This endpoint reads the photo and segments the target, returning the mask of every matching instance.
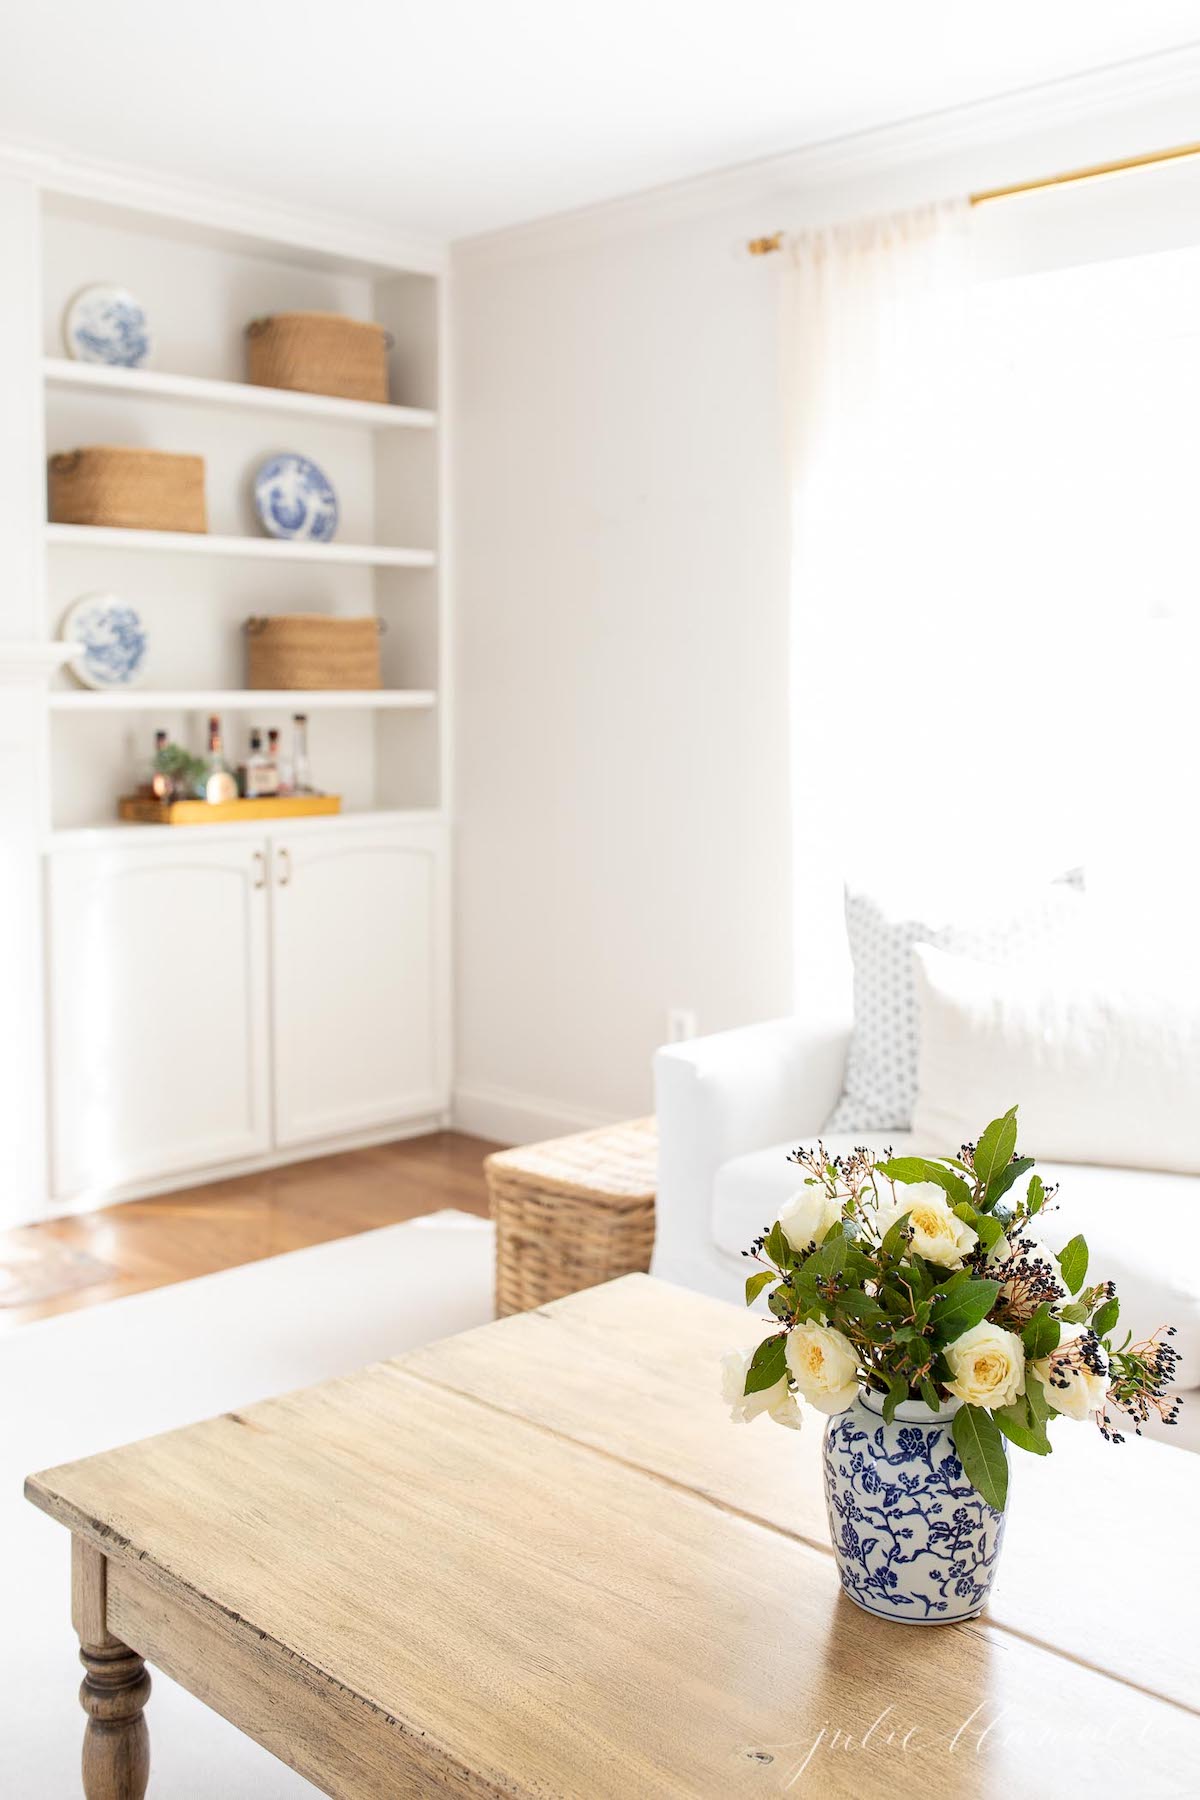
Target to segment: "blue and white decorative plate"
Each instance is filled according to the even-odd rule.
[[[148,636],[140,615],[132,605],[113,593],[98,592],[83,596],[71,605],[62,621],[61,638],[81,646],[80,652],[67,665],[81,684],[92,689],[112,689],[135,684],[143,675],[148,646]]]
[[[259,520],[267,533],[281,539],[327,542],[333,538],[338,524],[338,503],[334,489],[321,469],[309,459],[293,453],[285,453],[269,460],[257,472],[254,483],[254,499]]]
[[[151,337],[145,310],[133,294],[119,286],[99,284],[84,289],[72,300],[64,319],[64,335],[67,349],[72,357],[83,362],[138,369],[147,360],[151,347]]]

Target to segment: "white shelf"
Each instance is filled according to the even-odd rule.
[[[208,839],[218,836],[262,835],[265,831],[277,834],[284,830],[289,838],[363,828],[444,823],[444,815],[437,809],[345,809],[337,814],[281,820],[226,821],[182,827],[166,827],[107,820],[90,825],[64,828],[46,833],[42,846],[49,851],[109,849],[133,843],[143,846],[149,841],[178,844],[194,833]]]
[[[182,711],[244,712],[340,710],[430,710],[437,702],[432,690],[404,689],[335,690],[170,690],[130,689],[117,691],[52,691],[49,697],[50,708],[57,711],[167,712]]]
[[[44,528],[48,546],[233,557],[254,559],[390,567],[427,568],[436,565],[435,553],[427,550],[342,543],[318,543],[250,537],[49,523]]]
[[[43,375],[47,386],[126,394],[179,402],[236,408],[254,412],[272,412],[375,429],[428,429],[436,424],[436,414],[429,410],[361,401],[234,382],[75,362],[61,358],[43,358]]]

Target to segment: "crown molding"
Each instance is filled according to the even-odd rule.
[[[1053,172],[1035,162],[1021,167],[1021,155],[1044,158],[1043,139],[1089,124],[1105,125],[1118,135],[1107,140],[1113,156],[1160,148],[1171,141],[1171,126],[1164,121],[1157,134],[1146,110],[1178,102],[1192,113],[1190,136],[1195,136],[1195,107],[1200,102],[1200,43],[812,144],[784,153],[455,242],[450,246],[452,263],[463,266],[517,260],[547,250],[581,246],[633,230],[772,202],[802,204],[805,198],[834,185],[888,175],[953,155],[1004,149],[1009,153],[1000,180]],[[755,230],[793,222],[759,217],[749,221]],[[937,192],[928,198],[950,198],[952,194]]]
[[[437,274],[447,266],[446,244],[393,231],[371,222],[280,206],[245,193],[158,176],[134,166],[83,159],[46,148],[0,139],[0,174],[21,179],[56,195],[179,220],[221,239],[263,240],[303,254],[353,264],[365,272],[387,270]]]

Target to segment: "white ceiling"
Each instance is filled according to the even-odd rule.
[[[54,0],[6,8],[0,71],[0,137],[219,185],[272,201],[343,214],[440,239],[467,235],[1188,43],[1200,36],[1196,1],[1012,0],[985,8],[968,0],[455,0],[208,0],[186,7],[159,0]]]

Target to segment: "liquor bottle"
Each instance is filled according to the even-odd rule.
[[[208,803],[217,804],[237,799],[237,780],[224,756],[219,717],[211,716],[209,720],[208,752],[202,796]]]
[[[249,756],[239,772],[239,785],[246,798],[257,798],[275,795],[278,787],[278,773],[275,763],[263,752],[262,731],[256,728],[251,731]]]
[[[297,795],[315,793],[307,745],[307,715],[293,715],[293,745],[291,789]]]
[[[156,799],[169,800],[174,797],[175,785],[172,776],[159,766],[168,742],[168,733],[163,728],[155,731],[154,752],[150,767],[149,790]]]
[[[272,791],[281,795],[290,791],[290,769],[285,769],[280,752],[280,732],[278,728],[269,728],[267,736],[267,758],[275,774],[275,785]]]

